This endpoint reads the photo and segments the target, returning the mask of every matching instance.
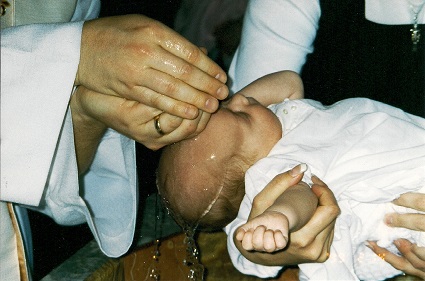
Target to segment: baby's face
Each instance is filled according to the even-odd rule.
[[[282,133],[281,125],[276,115],[253,98],[247,97],[240,94],[236,94],[230,99],[222,103],[218,111],[210,117],[211,119],[205,131],[200,134],[212,138],[220,136],[222,144],[224,142],[223,148],[230,149],[233,153],[237,152],[241,155],[245,157],[251,158],[255,156],[256,160],[264,157],[268,154],[270,150],[281,137]]]
[[[212,115],[209,122],[204,131],[196,137],[173,144],[165,149],[161,158],[158,177],[159,187],[168,187],[160,189],[160,193],[169,202],[169,206],[177,211],[187,219],[194,220],[199,219],[221,190],[227,170],[235,159],[244,159],[249,161],[238,161],[243,172],[258,160],[266,156],[277,141],[281,138],[282,132],[280,123],[276,116],[268,109],[260,104],[254,99],[237,94],[229,100],[223,103],[218,111]]]

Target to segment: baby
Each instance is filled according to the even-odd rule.
[[[162,154],[158,174],[158,188],[172,214],[180,224],[195,226],[201,229],[210,230],[225,227],[229,241],[229,252],[234,264],[241,272],[262,277],[272,277],[278,274],[280,266],[265,266],[251,262],[253,251],[275,252],[283,249],[288,241],[288,232],[297,230],[307,222],[317,206],[317,199],[309,189],[312,173],[320,177],[333,191],[341,209],[341,214],[337,221],[329,259],[323,264],[300,264],[301,277],[310,280],[336,279],[357,280],[375,280],[388,278],[401,273],[375,255],[364,243],[368,240],[376,240],[380,246],[391,249],[392,241],[398,238],[405,238],[420,244],[425,242],[425,238],[418,232],[387,227],[383,222],[384,214],[395,208],[390,202],[401,194],[410,191],[425,192],[425,120],[384,104],[363,98],[348,99],[327,107],[311,100],[285,100],[279,103],[279,82],[282,87],[288,86],[282,77],[288,74],[280,72],[258,80],[222,104],[217,113],[213,114],[205,130],[196,137],[167,147]],[[285,192],[262,214],[248,221],[248,217],[253,198],[277,175],[297,165],[298,170],[305,171],[303,181]],[[254,91],[267,91],[268,95],[261,103],[247,96]],[[293,92],[287,98],[297,98],[297,92]],[[277,103],[267,108],[263,105]],[[397,207],[398,212],[408,212]]]

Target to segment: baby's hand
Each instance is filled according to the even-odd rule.
[[[248,221],[236,230],[236,239],[240,241],[244,249],[248,251],[253,250],[263,252],[274,252],[282,249],[288,244],[288,235],[289,223],[287,217],[281,213],[273,211],[265,211],[264,213]]]

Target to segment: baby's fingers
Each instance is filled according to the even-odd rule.
[[[266,231],[266,227],[261,225],[257,227],[256,227],[253,233],[252,243],[255,250],[260,251],[265,251],[264,246],[264,236]]]
[[[243,227],[239,227],[236,231],[235,233],[235,237],[238,241],[242,241],[244,237],[246,232],[244,228]]]
[[[240,240],[242,245],[242,248],[248,251],[254,250],[253,244],[252,239],[253,241],[253,229],[248,229],[246,232],[244,229],[244,233],[242,239]]]
[[[286,247],[286,246],[288,242],[288,237],[283,235],[283,234],[280,230],[276,230],[275,232],[274,230],[274,239],[276,247],[276,250],[280,250]]]
[[[263,247],[264,251],[269,253],[275,251],[277,246],[274,238],[274,231],[270,230],[266,230],[264,233],[263,240]]]

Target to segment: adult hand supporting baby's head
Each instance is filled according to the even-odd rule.
[[[193,119],[186,119],[163,112],[160,110],[138,102],[119,97],[107,95],[92,91],[80,85],[72,98],[71,103],[74,122],[78,112],[83,116],[82,120],[87,120],[91,119],[101,123],[106,127],[111,128],[124,135],[144,145],[149,149],[156,150],[166,145],[194,136],[203,130],[207,124],[210,117],[209,113],[200,111],[197,117]],[[160,118],[161,130],[165,134],[159,134],[155,127],[155,117]],[[88,133],[81,135],[84,140],[88,139]],[[92,132],[92,126],[87,128]]]

